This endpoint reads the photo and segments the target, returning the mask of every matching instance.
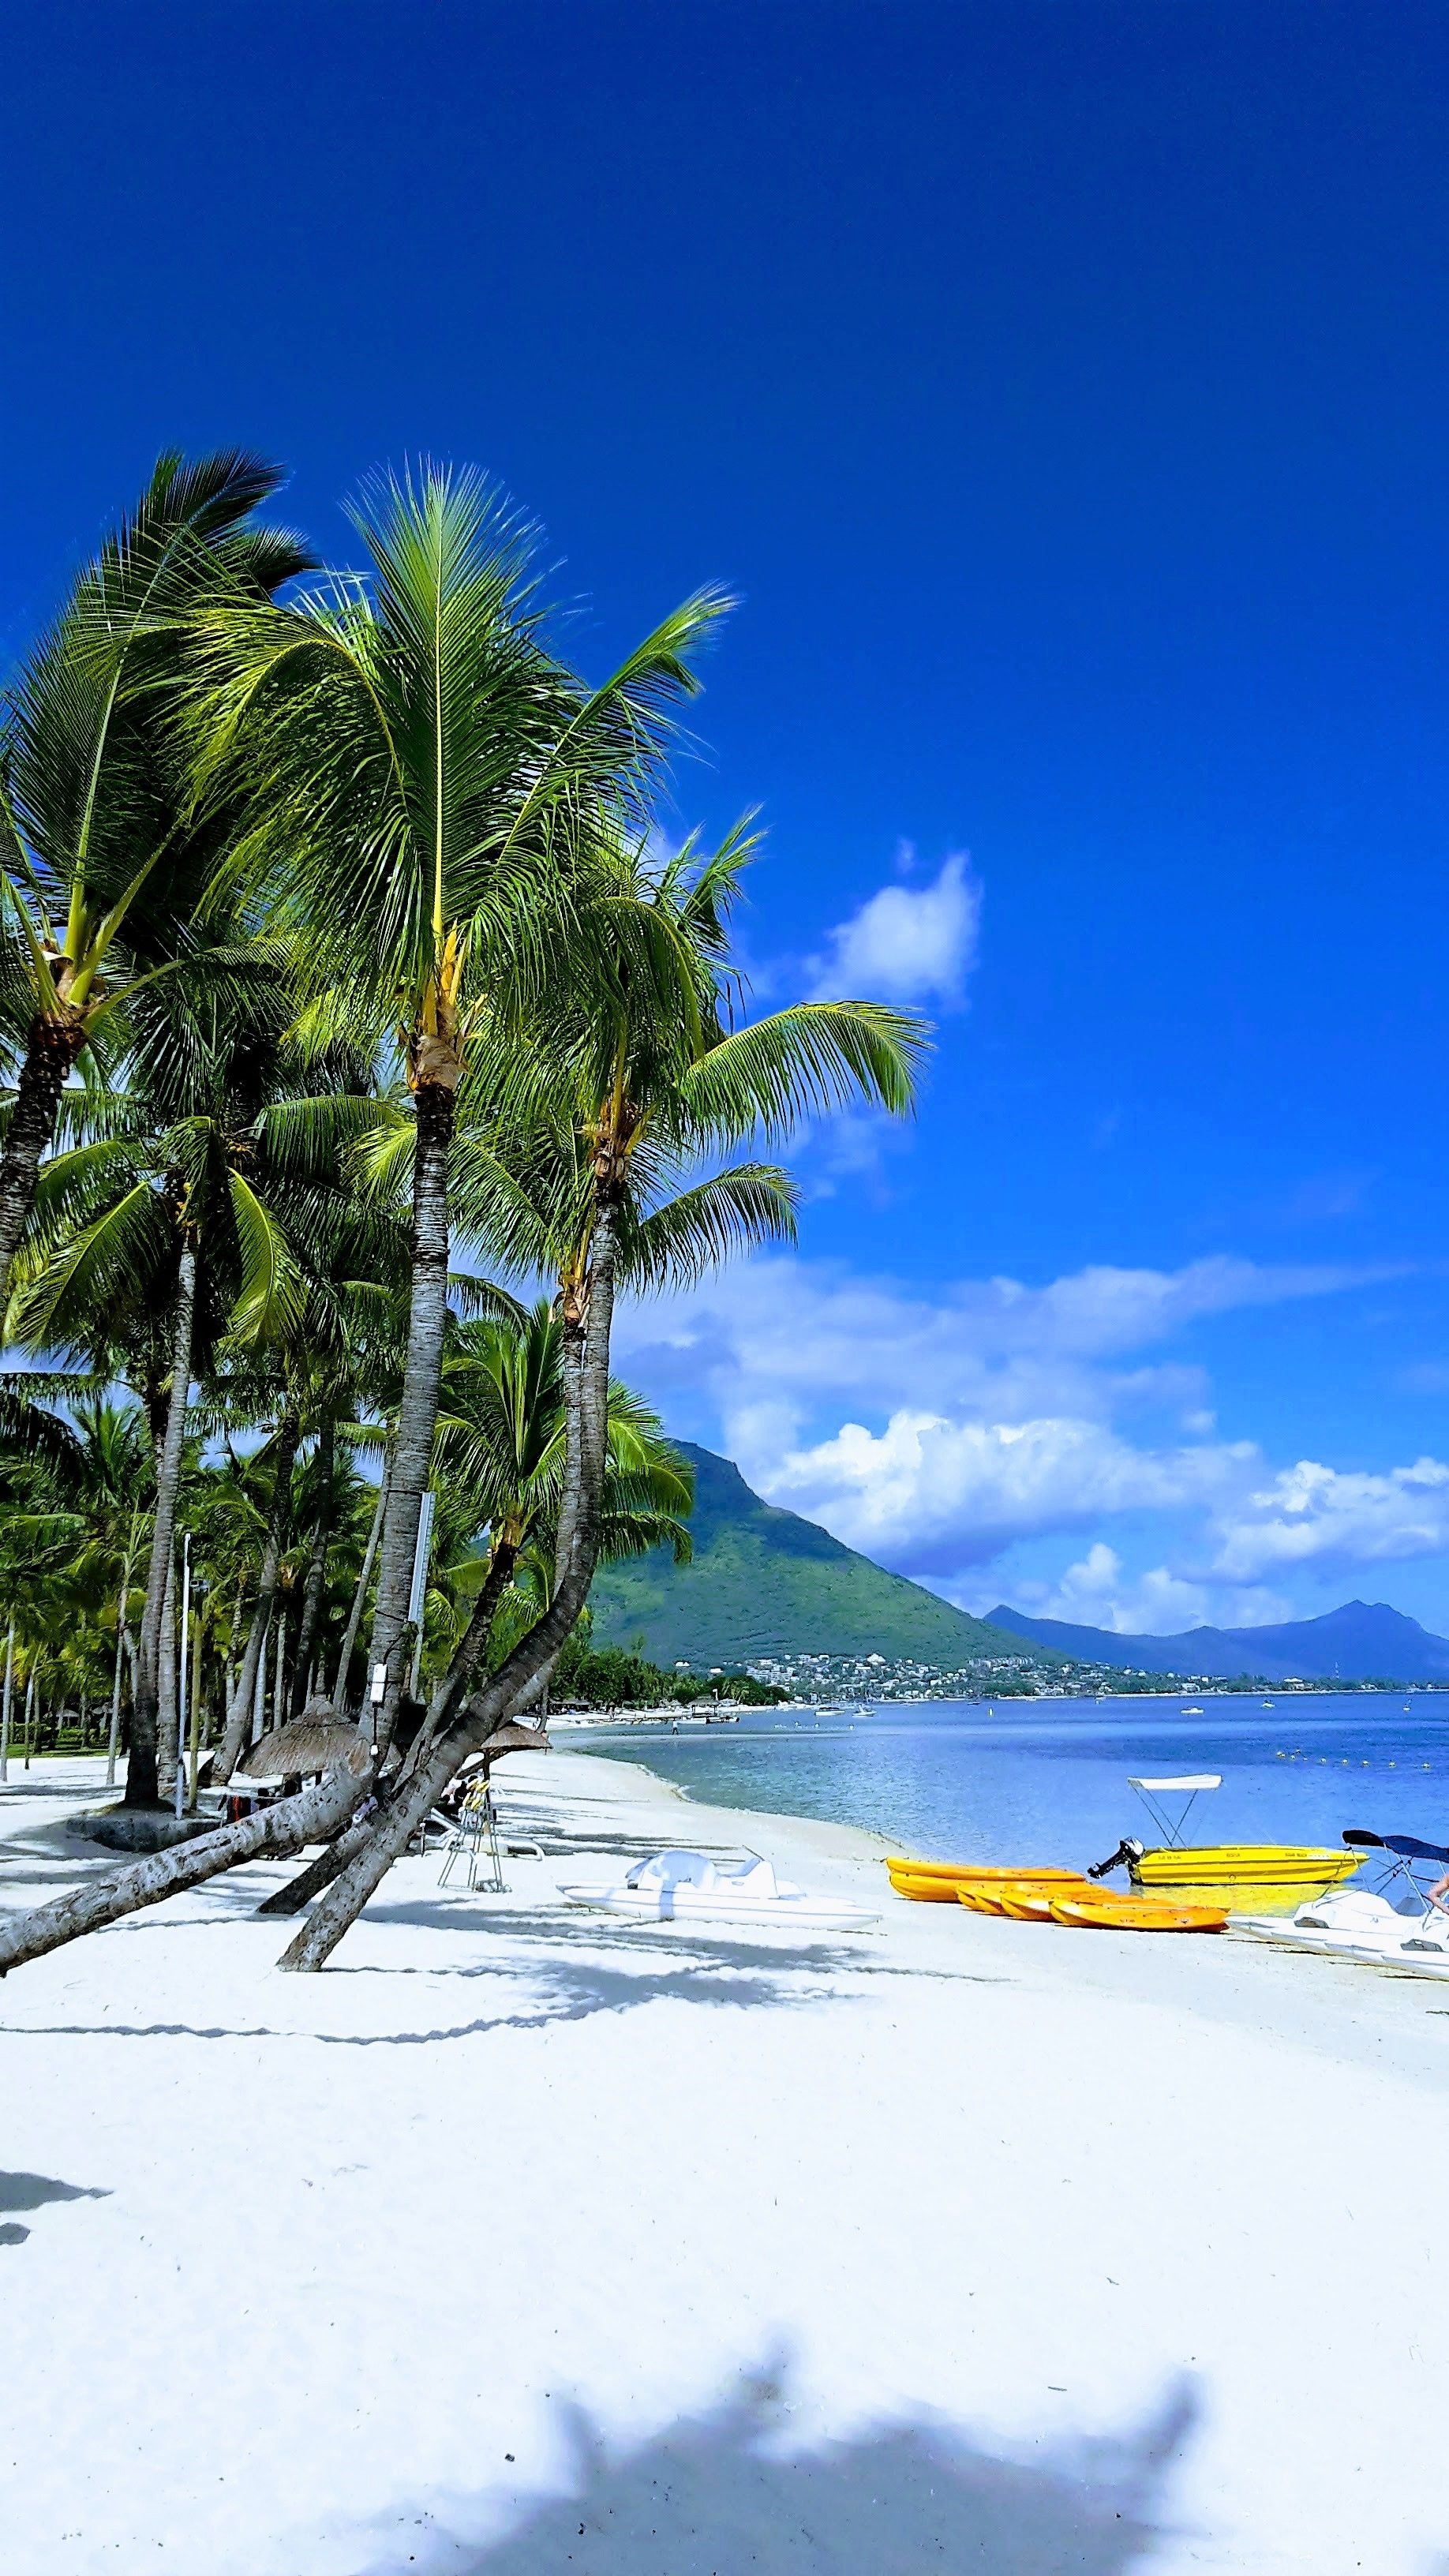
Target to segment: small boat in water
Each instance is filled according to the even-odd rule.
[[[1287,1916],[1348,1880],[1362,1864],[1361,1851],[1328,1847],[1269,1844],[1186,1845],[1181,1838],[1186,1817],[1197,1796],[1221,1786],[1221,1775],[1202,1774],[1129,1778],[1164,1838],[1160,1846],[1150,1847],[1126,1837],[1113,1855],[1087,1873],[1096,1881],[1125,1866],[1133,1889],[1144,1894],[1262,1916]],[[1175,1818],[1163,1805],[1164,1798],[1185,1801]]]
[[[567,1884],[558,1891],[567,1902],[654,1920],[732,1922],[777,1929],[851,1931],[863,1929],[880,1919],[874,1910],[840,1900],[814,1897],[789,1881],[779,1879],[769,1861],[752,1853],[737,1861],[720,1861],[698,1851],[680,1848],[661,1851],[633,1867],[622,1882],[610,1885]]]

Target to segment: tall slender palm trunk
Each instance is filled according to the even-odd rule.
[[[59,1019],[38,1012],[31,1022],[14,1105],[0,1161],[0,1301],[8,1283],[9,1272],[33,1206],[40,1163],[53,1140],[60,1096],[84,1044],[84,1023],[70,1015]]]
[[[381,1482],[346,1628],[341,1645],[332,1692],[334,1714],[340,1718],[348,1705],[350,1667],[359,1632],[386,1509],[391,1477],[390,1453],[385,1460]],[[363,1710],[366,1715],[367,1703],[364,1693]]]
[[[600,1544],[608,1426],[608,1386],[616,1253],[615,1214],[607,1202],[599,1211],[593,1237],[587,1303],[575,1309],[582,1336],[564,1380],[569,1403],[565,1474],[566,1527],[561,1515],[558,1570],[553,1601],[475,1697],[425,1737],[418,1756],[365,1842],[342,1871],[278,1963],[286,1970],[310,1972],[321,1968],[467,1757],[484,1746],[565,1641],[587,1597]]]
[[[124,1803],[130,1807],[158,1804],[158,1736],[161,1636],[169,1572],[173,1560],[178,1496],[190,1386],[197,1283],[197,1253],[190,1236],[183,1234],[173,1315],[170,1400],[157,1465],[157,1488]]]
[[[423,1081],[415,1090],[416,1144],[411,1255],[412,1275],[408,1344],[380,1544],[370,1652],[371,1665],[385,1665],[387,1679],[375,1737],[382,1750],[390,1743],[407,1669],[407,1613],[422,1498],[428,1482],[439,1403],[446,1319],[449,1252],[448,1160],[455,1115],[455,1092],[441,1083]]]
[[[290,1715],[298,1717],[308,1697],[321,1622],[334,1496],[335,1462],[335,1420],[330,1410],[322,1415],[318,1433],[316,1459],[320,1489],[305,1583],[290,1697]]]
[[[126,1629],[123,1615],[118,1614],[116,1649],[108,1731],[106,1785],[108,1789],[114,1787],[119,1737],[123,1671],[126,1649]]]
[[[292,1472],[301,1431],[297,1412],[289,1406],[278,1423],[273,1494],[259,1576],[258,1593],[242,1663],[229,1700],[219,1776],[223,1782],[230,1778],[249,1735],[265,1647],[275,1606],[280,1565],[290,1518]]]
[[[174,1548],[165,1588],[158,1654],[157,1764],[158,1798],[168,1804],[174,1795],[176,1770],[179,1757],[179,1714],[177,1646],[177,1592]]]

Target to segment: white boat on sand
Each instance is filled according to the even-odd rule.
[[[778,1878],[770,1862],[751,1853],[738,1861],[720,1861],[696,1850],[666,1849],[637,1864],[620,1883],[601,1885],[566,1884],[558,1892],[570,1903],[656,1920],[734,1922],[779,1929],[854,1931],[879,1920],[877,1911],[841,1900],[811,1896],[791,1882]]]
[[[1319,1897],[1299,1907],[1291,1921],[1247,1918],[1239,1927],[1281,1946],[1360,1961],[1399,1966],[1433,1974],[1449,1974],[1449,1915],[1435,1905],[1427,1905],[1422,1913],[1398,1911],[1384,1896],[1365,1890],[1349,1889]]]

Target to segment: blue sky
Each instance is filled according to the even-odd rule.
[[[1011,1599],[1122,1625],[1278,1616],[1365,1593],[1449,1627],[1449,1332],[1445,1296],[1446,501],[1449,20],[1437,6],[1171,5],[589,0],[537,6],[49,4],[8,30],[0,658],[13,657],[162,444],[255,443],[290,464],[289,514],[345,557],[339,500],[371,464],[423,451],[487,465],[544,522],[594,670],[702,578],[743,594],[702,708],[712,760],[681,775],[678,823],[717,828],[759,803],[770,835],[744,931],[762,999],[845,985],[919,1001],[939,1019],[939,1045],[915,1129],[886,1137],[864,1120],[808,1142],[800,1254],[625,1322],[628,1363],[680,1431],[731,1449],[758,1485],[974,1607]]]

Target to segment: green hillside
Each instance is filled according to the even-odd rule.
[[[678,1569],[664,1550],[627,1564],[601,1567],[592,1590],[595,1643],[635,1647],[666,1668],[683,1659],[701,1668],[737,1666],[767,1655],[879,1653],[954,1667],[972,1658],[1034,1651],[1023,1639],[1008,1636],[849,1549],[815,1524],[765,1503],[750,1489],[732,1462],[687,1443],[677,1443],[696,1471],[692,1564]],[[1048,1651],[1036,1650],[1043,1664],[1062,1660]]]

